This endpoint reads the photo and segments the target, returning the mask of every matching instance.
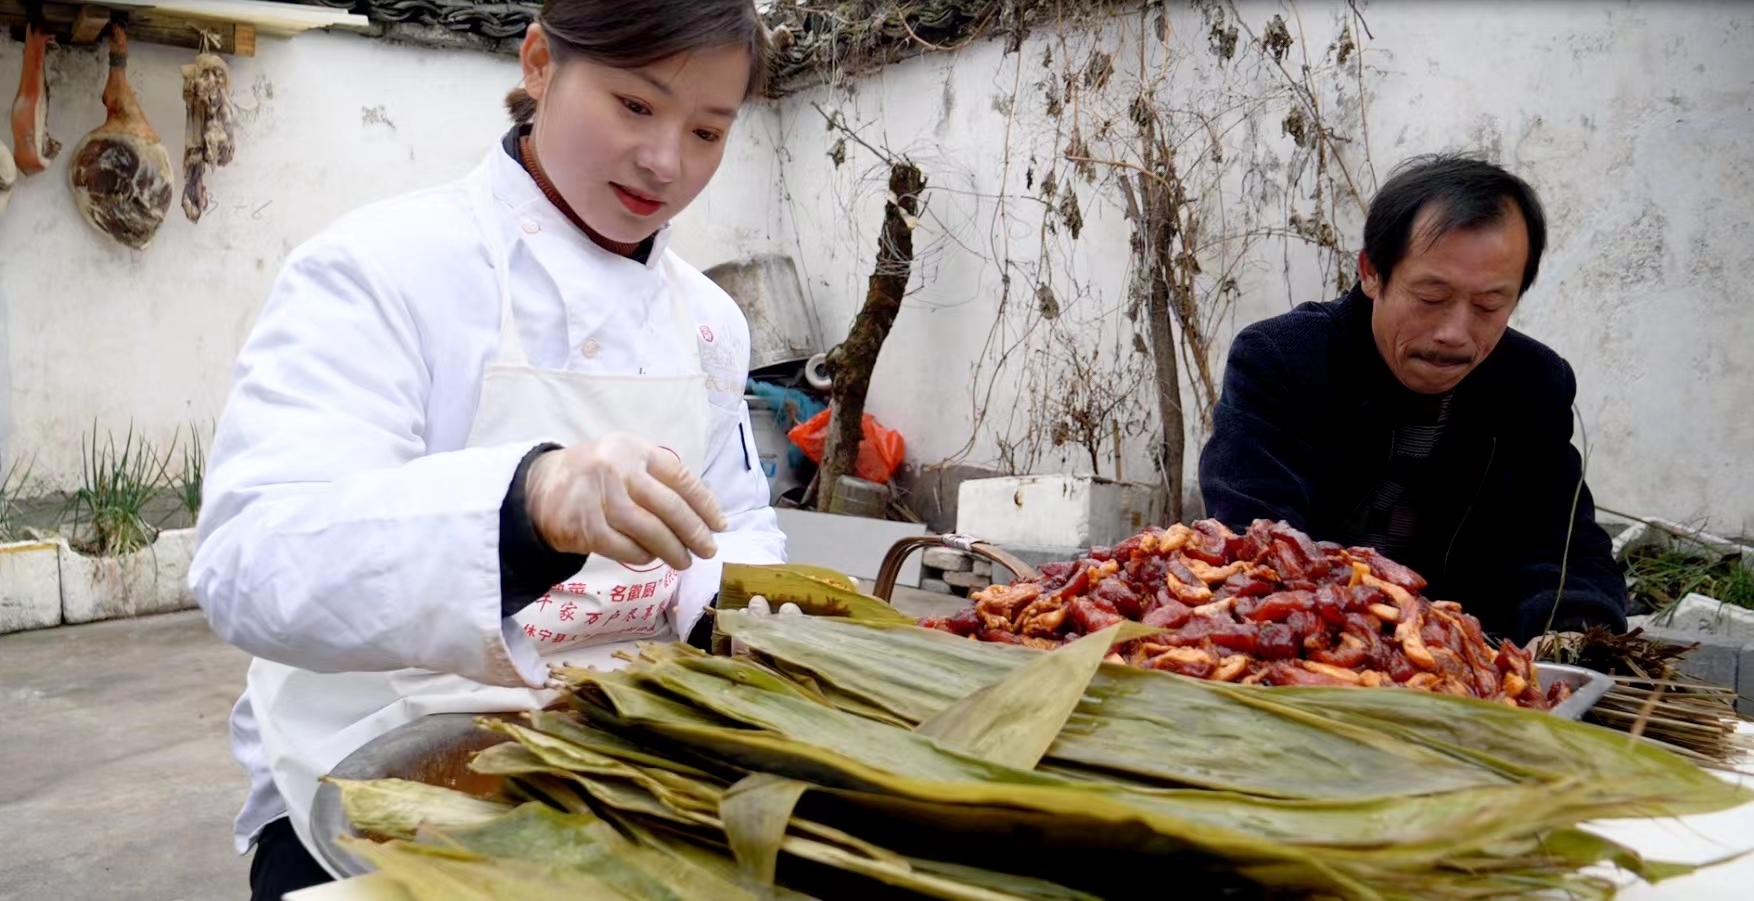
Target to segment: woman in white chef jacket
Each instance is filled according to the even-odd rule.
[[[233,748],[253,782],[235,831],[240,853],[256,844],[251,880],[258,899],[330,879],[309,852],[308,816],[318,779],[363,743],[421,714],[526,709],[554,700],[544,687],[549,663],[613,666],[612,653],[634,641],[697,637],[724,561],[781,562],[785,556],[742,398],[749,356],[748,325],[728,295],[669,251],[669,224],[715,174],[740,105],[759,87],[767,56],[765,33],[750,0],[548,0],[522,44],[523,86],[507,99],[517,124],[465,180],[368,206],[336,223],[291,254],[243,351],[212,452],[191,587],[218,635],[256,656],[232,719]]]

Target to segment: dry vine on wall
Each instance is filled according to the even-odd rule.
[[[1014,88],[1003,104],[1005,162],[992,203],[991,234],[950,235],[961,252],[981,255],[999,274],[999,310],[970,379],[973,427],[964,450],[939,465],[969,461],[985,438],[1001,471],[1026,474],[1049,462],[1122,478],[1127,443],[1147,439],[1173,514],[1182,519],[1184,450],[1207,433],[1217,394],[1216,341],[1246,290],[1265,292],[1276,246],[1288,302],[1323,298],[1351,286],[1353,252],[1341,235],[1356,233],[1373,180],[1364,106],[1368,28],[1353,6],[1331,7],[1332,39],[1312,45],[1297,5],[1249,24],[1232,4],[1195,2],[1198,13],[1148,4],[849,0],[834,4],[782,3],[776,10],[793,69],[781,84],[846,80],[903,56],[954,51],[984,37],[1003,37]],[[1119,213],[1126,221],[1129,247],[1085,245],[1086,217]],[[884,277],[895,191],[890,192],[871,292]],[[1038,238],[1013,255],[1009,236],[1021,227]],[[1124,263],[1128,274],[1119,285],[1101,276]],[[859,420],[850,416],[837,429],[856,440]],[[1319,284],[1304,276],[1313,261]]]
[[[1057,158],[1031,161],[1025,179],[1033,197],[1001,196],[1000,205],[1023,199],[1042,221],[1041,257],[1031,267],[1000,259],[1007,276],[1026,274],[1023,286],[1009,285],[973,385],[976,444],[983,428],[997,447],[1001,468],[1027,473],[1047,454],[1072,450],[1095,471],[1120,476],[1121,443],[1136,434],[1156,432],[1153,453],[1172,516],[1183,518],[1183,461],[1188,441],[1208,434],[1218,391],[1217,337],[1242,297],[1243,285],[1260,286],[1277,241],[1289,300],[1323,299],[1351,286],[1354,253],[1340,237],[1362,218],[1365,193],[1373,180],[1367,144],[1348,134],[1363,131],[1363,59],[1356,35],[1364,28],[1355,12],[1340,18],[1326,50],[1312,50],[1282,15],[1271,16],[1257,34],[1241,21],[1233,6],[1207,6],[1198,39],[1175,40],[1169,17],[1155,4],[1096,29],[1081,21],[1058,32],[1040,53],[1041,76],[1029,89],[1041,98],[1040,128],[1049,129]],[[1076,255],[1110,257],[1115,251],[1076,244],[1088,210],[1117,207],[1128,224],[1131,254],[1124,299],[1103,295],[1090,276],[1077,277]],[[1122,308],[1132,339],[1107,354],[1079,336],[1102,333],[1093,323]],[[1011,413],[995,416],[988,400],[1007,384],[1021,384],[1025,398]],[[1314,258],[1321,283],[1292,282],[1293,260]],[[1149,386],[1150,405],[1137,404],[1134,386]],[[1106,359],[1100,372],[1087,371],[1096,359]]]

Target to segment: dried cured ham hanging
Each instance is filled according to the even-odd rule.
[[[183,209],[190,222],[197,222],[211,203],[204,180],[207,167],[228,165],[235,153],[234,125],[234,108],[231,101],[231,84],[229,68],[221,57],[212,52],[217,40],[210,32],[202,32],[203,48],[192,64],[181,67],[183,94],[187,115],[185,132]]]
[[[47,168],[49,161],[58,155],[61,145],[47,132],[47,115],[49,103],[49,93],[46,75],[46,51],[53,39],[50,33],[35,22],[26,24],[26,37],[20,86],[11,110],[11,126],[14,142],[13,156],[19,173],[26,175],[36,174]]]
[[[109,27],[109,74],[102,98],[109,117],[79,142],[70,161],[70,181],[76,206],[93,227],[126,246],[140,251],[147,247],[166,216],[174,195],[174,170],[169,155],[145,117],[126,78],[127,38],[123,25],[113,22]]]
[[[0,213],[4,213],[10,201],[11,190],[18,180],[18,171],[11,153],[4,145],[0,145]]]

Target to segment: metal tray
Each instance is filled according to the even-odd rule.
[[[1552,709],[1551,713],[1566,719],[1578,720],[1604,696],[1614,684],[1612,678],[1599,672],[1576,666],[1548,663],[1537,663],[1536,669],[1540,684],[1544,689],[1556,681],[1567,683],[1571,689],[1570,697]]]
[[[364,780],[383,778],[400,778],[447,786],[484,796],[491,795],[499,783],[498,777],[486,777],[467,770],[468,760],[478,751],[510,739],[505,734],[479,729],[476,714],[434,714],[415,720],[370,741],[338,764],[330,773],[333,778]],[[312,808],[312,836],[322,861],[343,878],[371,873],[371,866],[338,846],[337,838],[342,835],[357,836],[343,813],[338,788],[326,782],[320,783]],[[1608,676],[1582,667],[1545,663],[1537,665],[1537,673],[1543,688],[1558,680],[1571,685],[1572,695],[1550,712],[1555,716],[1578,721],[1614,684]]]
[[[475,722],[484,715],[449,713],[423,716],[374,739],[349,755],[329,773],[332,778],[358,780],[398,778],[450,787],[481,796],[492,796],[501,779],[468,771],[467,761],[478,751],[508,740],[509,736],[479,728]],[[368,873],[374,868],[338,845],[339,835],[358,836],[343,814],[339,788],[327,782],[320,782],[311,809],[311,834],[322,862],[343,879]]]

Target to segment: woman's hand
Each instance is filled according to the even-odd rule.
[[[644,565],[658,558],[678,571],[690,567],[693,555],[709,559],[717,553],[713,533],[727,530],[728,523],[708,489],[672,453],[632,435],[614,435],[542,454],[531,465],[526,477],[526,507],[537,534],[553,549],[569,553],[599,555],[630,565]]]
[[[754,616],[765,617],[777,615],[782,617],[803,616],[803,612],[797,604],[789,602],[783,603],[776,614],[772,611],[770,603],[764,596],[754,595],[748,601],[745,611]],[[733,638],[731,644],[733,655],[739,655],[745,653],[747,649],[740,640]]]

